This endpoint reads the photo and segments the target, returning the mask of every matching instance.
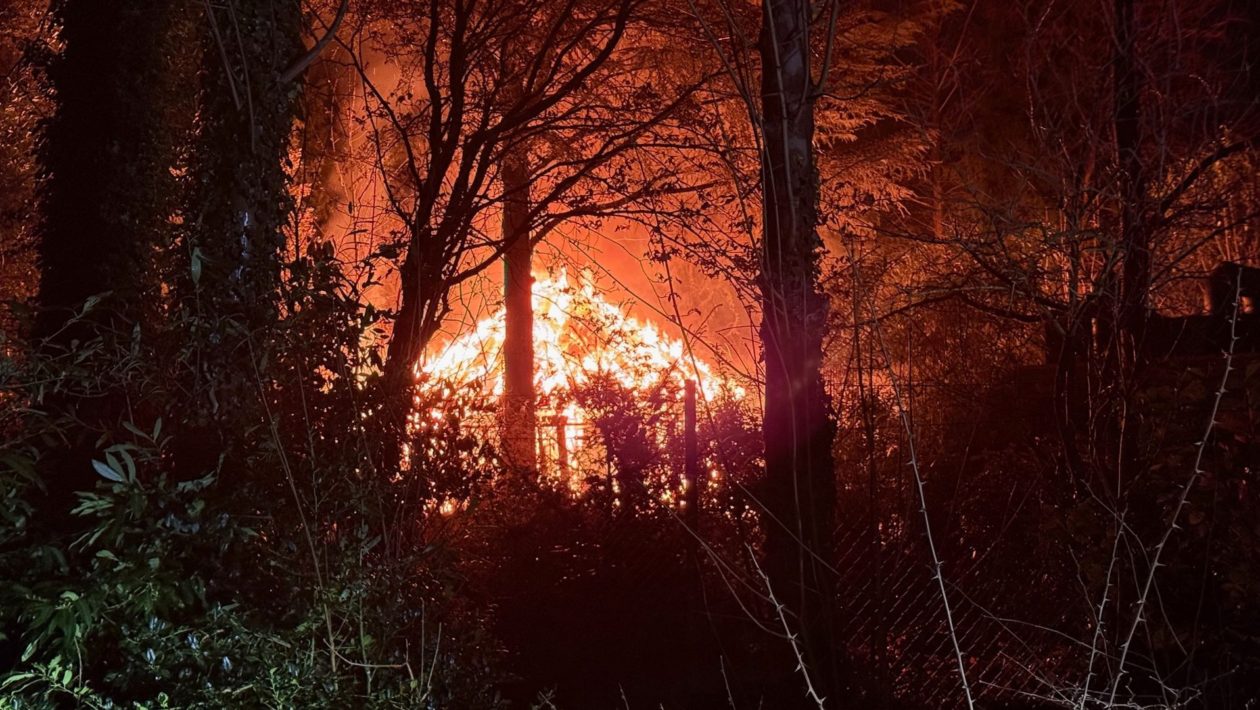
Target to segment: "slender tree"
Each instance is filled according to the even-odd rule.
[[[821,372],[822,348],[829,307],[818,286],[821,240],[818,234],[818,182],[814,152],[814,105],[818,90],[811,72],[811,4],[803,0],[765,0],[758,49],[761,61],[761,110],[763,206],[761,280],[763,316],[761,335],[766,375],[764,425],[766,472],[766,559],[770,584],[791,611],[814,695],[824,698],[839,690],[832,616],[834,583],[830,567],[835,503],[835,474],[831,450],[835,427]]]
[[[488,197],[498,167],[509,152],[522,150],[524,139],[547,123],[567,98],[605,64],[624,35],[634,4],[629,0],[617,0],[589,8],[574,0],[554,9],[538,3],[504,4],[484,8],[470,2],[429,0],[419,23],[421,80],[426,96],[420,109],[426,116],[423,130],[414,129],[384,96],[377,95],[382,111],[398,134],[405,156],[402,184],[391,184],[391,200],[408,233],[400,248],[405,255],[400,271],[402,302],[389,347],[386,368],[387,387],[394,392],[405,391],[412,369],[449,310],[449,289],[495,263],[509,245],[494,239],[487,245],[476,225],[482,210],[503,200]],[[518,72],[508,68],[520,40],[519,27],[541,21],[553,51],[535,53]],[[479,244],[491,249],[470,265],[464,261]],[[568,175],[561,193],[582,177]],[[411,145],[420,139],[426,144],[422,153]]]
[[[506,155],[500,170],[504,186],[502,238],[507,247],[504,258],[504,299],[505,321],[504,359],[503,439],[509,462],[516,469],[531,470],[536,466],[536,435],[537,416],[535,403],[532,286],[532,266],[534,246],[530,233],[529,198],[530,189],[528,155]]]
[[[451,309],[450,295],[455,288],[498,264],[513,247],[514,276],[512,397],[531,399],[520,345],[531,330],[521,308],[528,300],[525,238],[535,245],[567,221],[612,215],[676,188],[677,179],[667,171],[632,175],[629,158],[644,144],[660,140],[655,132],[692,101],[696,83],[682,84],[677,92],[656,91],[637,82],[651,72],[616,52],[635,25],[643,0],[566,0],[560,4],[535,0],[490,4],[453,0],[423,0],[411,12],[388,14],[386,24],[372,26],[372,36],[406,36],[414,41],[394,89],[378,84],[368,66],[372,49],[366,40],[355,47],[355,58],[368,100],[368,123],[385,197],[383,207],[399,228],[379,252],[398,269],[400,300],[384,368],[383,395],[406,410],[415,367]],[[513,423],[529,428],[528,416]],[[522,430],[512,436],[533,439]]]

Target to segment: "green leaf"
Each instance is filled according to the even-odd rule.
[[[33,482],[37,480],[38,476],[35,470],[33,461],[27,456],[15,453],[11,453],[0,457],[0,462],[4,463],[8,468],[29,481]]]
[[[0,688],[5,688],[30,679],[35,677],[35,673],[26,672],[22,673],[18,673],[4,678],[3,682],[0,682]]]
[[[108,467],[122,475],[124,470],[118,459],[114,454],[115,448],[111,447],[105,451],[105,462]]]
[[[98,474],[108,480],[121,483],[125,480],[122,474],[104,462],[93,459],[92,462],[93,467]]]
[[[124,464],[126,467],[128,481],[135,481],[137,477],[137,471],[134,459],[130,453],[124,449],[120,449],[118,453],[123,459]]]
[[[199,247],[195,247],[192,252],[191,259],[191,278],[194,285],[198,284],[202,273],[203,261],[203,255]]]

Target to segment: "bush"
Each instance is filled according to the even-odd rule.
[[[380,453],[391,449],[374,424],[381,411],[364,334],[379,318],[340,277],[329,249],[316,249],[289,266],[284,298],[273,323],[252,327],[230,313],[207,315],[176,306],[162,326],[119,327],[108,296],[90,301],[74,320],[91,335],[63,345],[36,343],[3,362],[0,464],[0,614],[7,652],[0,662],[0,705],[14,707],[495,707],[495,655],[475,609],[461,607],[456,559],[432,502],[455,490],[467,497],[488,475],[493,456],[443,458],[441,476],[428,476],[433,462],[415,457],[408,471],[387,464]],[[468,448],[455,428],[425,431],[435,451]]]

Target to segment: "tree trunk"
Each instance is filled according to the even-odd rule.
[[[198,367],[192,372],[183,420],[187,429],[177,432],[175,457],[180,476],[193,476],[241,454],[242,432],[230,423],[251,416],[263,419],[258,392],[271,380],[266,372],[275,324],[280,316],[282,264],[286,256],[286,227],[293,212],[286,165],[300,84],[282,79],[282,74],[301,52],[302,12],[297,0],[208,3],[197,18],[202,42],[202,82],[198,108],[199,126],[190,162],[192,185],[181,267],[175,273],[176,294],[187,318],[186,346],[197,354]]]
[[[1138,72],[1135,42],[1134,0],[1115,0],[1115,35],[1113,71],[1115,149],[1119,170],[1119,245],[1122,269],[1115,325],[1105,363],[1112,371],[1107,378],[1119,388],[1113,395],[1116,406],[1112,424],[1116,428],[1113,436],[1118,466],[1114,491],[1119,496],[1143,467],[1139,441],[1140,427],[1133,403],[1142,364],[1148,314],[1148,297],[1151,284],[1151,237],[1147,205],[1148,182],[1142,154],[1141,78]]]
[[[1129,342],[1130,349],[1135,348],[1146,320],[1147,299],[1151,283],[1151,243],[1145,217],[1147,183],[1141,151],[1140,77],[1136,66],[1135,47],[1134,0],[1115,0],[1114,123],[1117,159],[1120,170],[1120,244],[1123,267],[1119,313],[1119,326]],[[1136,354],[1130,351],[1130,360]]]
[[[284,162],[288,154],[299,84],[283,81],[280,76],[301,51],[302,14],[297,0],[257,0],[206,6],[205,67],[201,111],[202,124],[195,155],[194,172],[197,183],[195,206],[203,210],[191,234],[192,246],[201,252],[196,289],[204,316],[215,320],[220,327],[239,331],[219,335],[238,340],[242,329],[255,332],[273,323],[278,310],[281,264],[285,248],[285,232],[292,206]]]
[[[764,0],[759,50],[762,63],[761,91],[763,132],[762,179],[764,193],[761,280],[764,313],[761,332],[766,374],[764,429],[766,468],[766,567],[775,596],[787,607],[816,692],[837,702],[838,676],[832,625],[833,581],[825,565],[830,565],[835,501],[835,476],[831,450],[835,428],[821,373],[822,343],[827,321],[827,303],[818,288],[820,239],[816,231],[818,188],[813,152],[813,90],[809,61],[809,3],[805,0]]]
[[[536,467],[536,425],[532,293],[532,245],[529,226],[529,179],[527,159],[519,155],[508,155],[502,162],[502,177],[504,193],[502,236],[507,248],[504,260],[505,339],[504,352],[503,447],[509,466],[518,471],[533,471]]]
[[[86,322],[64,329],[71,313],[81,307],[87,298],[107,291],[112,293],[97,313],[108,312],[114,328],[130,335],[130,324],[148,320],[145,315],[157,312],[159,287],[154,268],[154,254],[168,243],[171,215],[176,211],[176,182],[170,171],[193,111],[181,93],[193,75],[179,47],[187,40],[189,13],[170,0],[142,0],[124,3],[93,0],[62,0],[53,6],[65,48],[48,71],[57,97],[56,111],[47,126],[42,150],[44,219],[38,244],[41,273],[38,300],[41,310],[32,335],[65,343],[87,337]]]
[[[171,174],[194,114],[185,87],[194,80],[195,59],[179,52],[192,33],[191,15],[182,3],[160,0],[103,3],[98,0],[60,0],[51,6],[65,48],[47,70],[56,95],[56,110],[47,125],[42,146],[42,214],[37,246],[41,277],[37,298],[40,307],[32,333],[56,365],[93,338],[101,337],[105,348],[90,361],[96,367],[117,372],[131,371],[126,360],[135,347],[151,347],[151,331],[161,310],[160,254],[171,244],[171,217],[177,212],[177,181]],[[71,514],[75,491],[90,490],[98,479],[89,464],[104,438],[120,430],[120,419],[148,415],[147,402],[130,397],[129,385],[110,375],[103,391],[88,397],[53,388],[40,402],[45,411],[69,413],[81,426],[66,429],[67,443],[40,460],[49,487],[38,517],[53,529],[81,524]],[[91,296],[103,299],[80,319],[73,318]],[[132,341],[138,327],[146,332],[139,341]]]
[[[406,257],[399,272],[401,305],[395,321],[388,348],[384,371],[384,397],[392,408],[398,405],[405,409],[410,407],[414,381],[414,368],[421,358],[425,348],[436,332],[445,313],[445,287],[441,282],[441,270],[436,264],[436,259],[426,252],[426,246],[434,242],[430,232],[423,231],[411,238]]]

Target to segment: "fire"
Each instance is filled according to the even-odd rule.
[[[640,321],[606,299],[587,278],[573,284],[564,270],[553,276],[535,277],[532,289],[535,380],[540,428],[558,422],[561,430],[560,455],[571,454],[583,444],[582,426],[589,418],[570,394],[599,375],[611,378],[630,391],[648,393],[669,381],[681,392],[685,380],[696,380],[701,398],[723,395],[742,400],[743,388],[716,373],[709,364],[691,355],[683,341],[664,334],[654,323]],[[440,348],[416,368],[419,383],[436,382],[469,388],[487,400],[497,402],[504,392],[503,354],[505,331],[505,311],[501,308]]]
[[[534,278],[532,301],[534,312],[535,388],[542,401],[587,382],[594,373],[610,373],[622,386],[637,391],[659,386],[661,377],[671,377],[680,385],[687,379],[695,379],[704,394],[726,391],[742,396],[741,388],[714,374],[712,367],[702,360],[690,356],[683,341],[662,334],[654,324],[641,322],[604,298],[587,279],[574,287],[563,270],[555,277]],[[499,398],[504,388],[502,355],[505,330],[505,316],[503,309],[478,322],[472,330],[458,337],[420,365],[421,379],[440,379],[458,384],[481,383],[484,393]]]

